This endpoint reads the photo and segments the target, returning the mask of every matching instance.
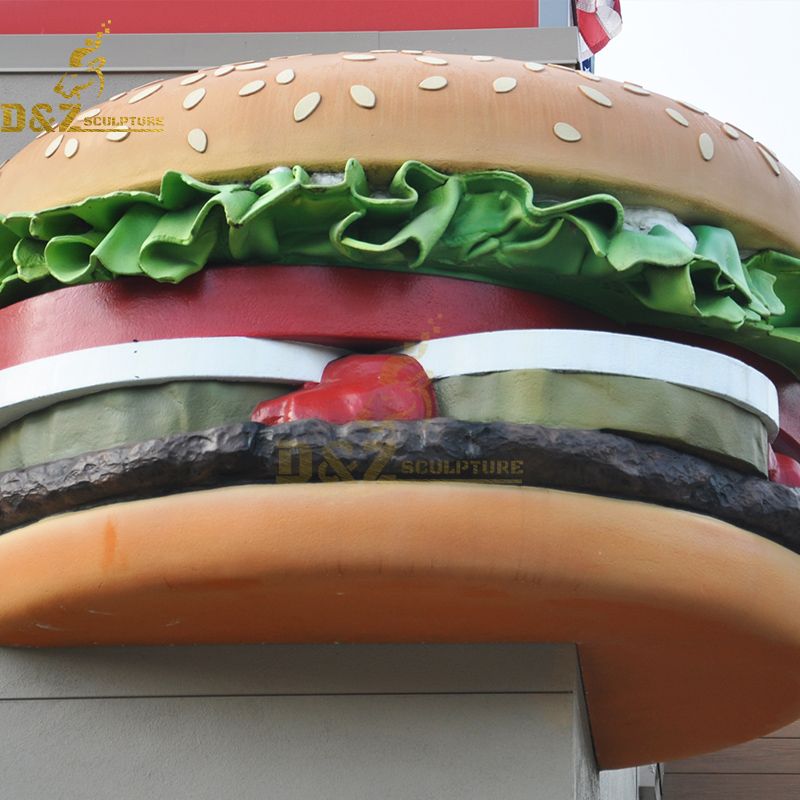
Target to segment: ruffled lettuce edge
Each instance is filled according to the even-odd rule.
[[[667,228],[656,224],[648,233],[624,229],[624,208],[611,194],[596,194],[568,201],[535,200],[533,186],[522,176],[498,169],[448,175],[417,161],[406,161],[382,189],[371,187],[361,163],[351,158],[340,175],[311,175],[300,166],[275,168],[252,183],[210,184],[178,172],[165,172],[158,193],[139,191],[116,192],[33,213],[14,213],[0,219],[0,305],[62,286],[140,275],[175,284],[210,265],[233,263],[321,264],[417,272],[482,281],[560,296],[620,321],[674,327],[731,340],[779,362],[800,375],[800,259],[774,251],[762,251],[743,260],[733,234],[725,229],[701,224],[691,228],[698,245],[692,249]]]

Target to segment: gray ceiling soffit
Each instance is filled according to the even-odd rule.
[[[185,71],[228,62],[308,52],[319,53],[393,48],[398,49],[417,49],[470,54],[486,53],[514,59],[570,64],[576,63],[578,56],[577,28],[572,27],[370,32],[179,34],[116,34],[106,36],[97,54],[106,58],[103,72]],[[63,73],[69,71],[69,55],[83,42],[78,35],[0,35],[0,73]]]

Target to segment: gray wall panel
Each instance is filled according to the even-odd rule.
[[[490,644],[482,645],[277,645],[27,650],[0,649],[0,798],[18,800],[97,800],[242,798],[350,800],[472,799],[587,800],[601,800],[636,800],[635,771],[598,780],[584,704],[576,651],[573,645]]]
[[[242,798],[354,800],[434,798],[440,800],[499,797],[509,800],[573,800],[578,773],[595,774],[594,760],[585,738],[576,650],[572,645],[280,645],[0,650],[0,797],[18,800],[94,800]]]
[[[19,800],[85,800],[89,798],[168,798],[172,800],[233,797],[238,798],[393,800],[502,797],[506,800],[566,800],[565,788],[573,774],[570,753],[572,699],[569,695],[413,696],[35,701],[0,703],[0,788],[2,796]]]
[[[172,698],[117,700],[12,701],[0,702],[0,794],[15,800],[84,800],[88,798],[197,800],[275,798],[282,800],[362,800],[463,799],[501,797],[505,800],[568,800],[572,786],[572,695],[440,695],[237,698]]]
[[[187,70],[229,62],[309,52],[318,53],[389,48],[429,49],[472,54],[487,52],[504,57],[576,63],[577,55],[577,29],[573,27],[463,30],[358,32],[184,34],[112,34],[105,37],[97,54],[107,59],[103,72],[175,68]],[[0,35],[0,71],[28,72],[42,70],[66,73],[70,53],[83,42],[79,36],[60,35]]]
[[[418,692],[572,692],[576,684],[576,658],[574,645],[508,645],[254,645],[231,646],[92,648],[25,650],[0,648],[0,702],[17,698],[199,695]]]

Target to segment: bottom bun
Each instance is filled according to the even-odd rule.
[[[800,556],[764,538],[707,516],[648,504],[547,489],[467,483],[377,481],[328,484],[242,485],[113,504],[52,517],[0,536],[0,643],[23,646],[280,642],[577,642],[599,765],[606,769],[677,758],[750,739],[793,721],[800,713],[800,616]]]

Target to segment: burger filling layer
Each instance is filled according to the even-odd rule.
[[[473,422],[502,422],[536,424],[551,428],[613,431],[639,440],[654,441],[745,472],[767,474],[768,434],[759,417],[719,397],[661,381],[612,375],[566,373],[547,370],[510,370],[480,375],[462,375],[435,381],[437,416]],[[119,388],[63,402],[21,418],[0,430],[0,472],[17,469],[115,447],[174,436],[248,420],[256,404],[283,395],[293,387],[279,384],[212,381],[176,381],[161,385]]]
[[[731,232],[705,224],[687,227],[669,219],[625,210],[619,200],[610,194],[597,194],[565,202],[535,198],[532,186],[524,177],[498,170],[446,175],[416,161],[402,164],[387,187],[371,187],[359,162],[350,160],[343,173],[314,177],[300,167],[275,169],[250,184],[209,184],[176,172],[165,173],[159,194],[139,191],[119,192],[40,212],[12,214],[0,219],[0,304],[65,285],[107,280],[122,276],[143,275],[174,284],[212,264],[247,263],[320,264],[419,272],[494,283],[563,297],[623,322],[657,324],[729,339],[781,363],[800,375],[800,260],[772,250],[743,257]]]

